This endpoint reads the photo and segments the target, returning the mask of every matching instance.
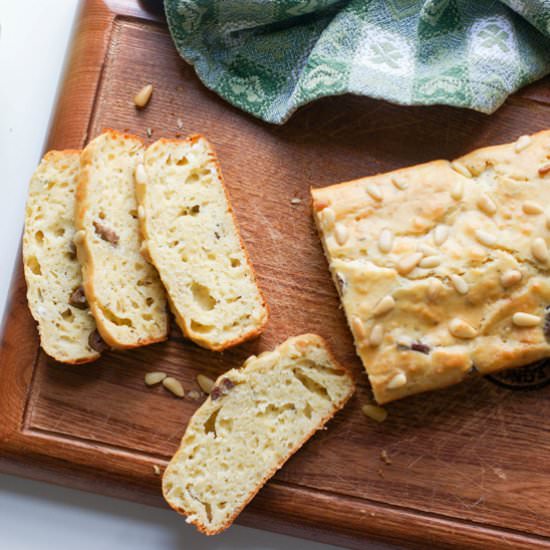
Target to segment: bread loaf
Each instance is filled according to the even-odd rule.
[[[90,142],[82,153],[75,221],[78,231],[75,240],[82,269],[85,293],[102,337],[112,348],[131,348],[161,341],[167,339],[168,323],[164,290],[154,267],[144,260],[140,252],[141,242],[139,230],[134,180],[134,171],[137,163],[141,162],[144,148],[141,141],[136,137],[109,130]]]
[[[325,250],[356,344],[378,402],[383,403],[419,392],[449,386],[477,373],[484,374],[519,366],[550,357],[550,226],[547,206],[550,200],[550,130],[522,137],[512,143],[480,149],[452,162],[439,160],[312,191],[315,216]]]
[[[338,365],[319,336],[307,334],[289,339],[274,350],[248,359],[242,368],[231,370],[219,377],[208,398],[190,420],[180,446],[163,474],[163,494],[168,503],[177,511],[187,516],[187,522],[195,524],[199,530],[209,535],[225,530],[266,482],[289,458],[347,402],[354,390],[353,381],[345,369]]]
[[[254,272],[240,238],[215,155],[205,138],[195,136],[186,140],[159,140],[147,149],[143,163],[136,172],[137,195],[140,206],[139,213],[144,242],[144,252],[158,270],[177,321],[185,335],[203,347],[219,351],[255,336],[262,330],[267,320],[267,308],[256,282]]]
[[[75,364],[93,361],[101,355],[93,348],[96,325],[90,313],[82,291],[82,277],[73,242],[75,232],[73,215],[81,151],[63,151],[52,151],[46,154],[31,179],[27,204],[23,244],[24,273],[27,284],[27,298],[32,315],[37,322],[42,347],[46,353],[58,361]]]

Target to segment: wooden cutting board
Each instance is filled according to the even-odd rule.
[[[358,391],[345,410],[288,462],[239,518],[240,523],[359,548],[550,548],[550,386],[550,367],[543,365],[492,379],[473,380],[444,391],[415,396],[387,406],[389,417],[382,425],[364,418],[359,408],[370,399],[367,381],[355,353],[310,215],[308,187],[319,186],[442,157],[453,158],[480,146],[510,141],[520,135],[550,127],[550,95],[548,78],[514,96],[492,116],[443,107],[408,108],[352,96],[324,99],[304,108],[282,127],[267,125],[237,110],[206,89],[175,51],[162,18],[135,2],[90,0],[84,4],[47,148],[79,148],[106,127],[132,131],[150,140],[199,132],[208,137],[217,149],[243,235],[271,309],[271,320],[263,337],[221,354],[205,351],[186,341],[175,327],[168,342],[135,351],[110,353],[95,364],[74,367],[57,364],[40,352],[35,325],[26,306],[24,281],[19,267],[15,273],[0,351],[0,466],[3,471],[156,505],[163,505],[154,465],[164,466],[178,444],[187,421],[199,403],[175,398],[161,388],[147,389],[142,381],[146,372],[160,369],[180,379],[187,390],[196,388],[195,375],[201,372],[214,376],[240,364],[248,355],[269,349],[289,336],[311,331],[326,336],[342,363],[352,369],[358,382]],[[148,109],[137,112],[132,103],[133,94],[150,81],[156,89]]]

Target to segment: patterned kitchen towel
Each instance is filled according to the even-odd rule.
[[[238,107],[269,122],[283,124],[298,107],[320,97],[349,93],[369,96],[407,105],[445,104],[490,113],[497,109],[510,93],[550,72],[550,0],[201,0],[165,0],[165,9],[173,39],[181,56],[195,67],[196,72],[205,85]]]

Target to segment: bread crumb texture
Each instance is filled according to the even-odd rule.
[[[191,418],[179,449],[170,462],[163,476],[163,495],[174,509],[187,516],[187,522],[195,524],[201,532],[212,535],[227,528],[239,513],[265,483],[285,462],[295,452],[342,407],[355,390],[349,373],[334,361],[321,338],[315,335],[303,335],[289,339],[274,350],[249,358],[241,368],[229,371],[217,379],[209,397]]]
[[[221,350],[255,336],[261,331],[267,320],[267,308],[256,282],[254,272],[240,238],[216,158],[207,141],[198,135],[187,140],[159,140],[148,148],[145,154],[143,167],[136,171],[137,192],[140,208],[141,227],[145,242],[144,250],[159,272],[168,294],[171,307],[184,334],[201,346],[215,350]]]
[[[523,137],[514,143],[479,149],[451,163],[441,160],[319,189],[312,190],[315,217],[333,277],[337,285],[358,352],[366,369],[377,401],[383,403],[408,395],[457,383],[472,372],[486,373],[523,365],[550,356],[548,308],[550,304],[550,217],[550,172],[545,169],[550,159],[550,130]],[[372,194],[373,185],[379,191],[376,198]]]
[[[138,207],[135,193],[134,174],[136,165],[142,161],[144,148],[139,138],[114,131],[107,131],[89,143],[81,155],[81,168],[77,198],[76,225],[82,237],[76,239],[78,253],[82,266],[85,292],[102,337],[110,346],[117,348],[130,348],[164,340],[167,336],[168,324],[164,291],[156,270],[140,254],[141,242],[138,219]]]
[[[79,166],[80,151],[52,151],[46,154],[31,179],[26,209],[26,215],[23,239],[23,254],[24,272],[27,285],[27,298],[32,315],[37,322],[41,345],[45,352],[58,361],[68,363],[84,363],[97,359],[100,355],[88,345],[89,338],[96,326],[85,301],[71,305],[71,298],[79,289],[82,283],[81,272],[73,242],[75,230],[73,217]]]

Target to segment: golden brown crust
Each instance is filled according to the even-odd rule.
[[[194,134],[184,139],[166,138],[161,138],[154,143],[173,144],[194,143],[203,140],[208,146],[210,158],[215,165],[218,177],[222,185],[226,199],[228,212],[231,216],[241,248],[244,254],[251,274],[251,278],[258,291],[261,301],[262,307],[265,311],[265,315],[260,325],[239,337],[219,345],[213,344],[206,338],[202,338],[198,335],[189,331],[185,320],[174,305],[168,293],[167,298],[170,308],[184,336],[192,340],[198,345],[206,349],[219,352],[240,344],[259,336],[264,330],[269,318],[269,307],[258,281],[257,276],[241,234],[238,223],[232,205],[227,187],[223,176],[218,158],[211,143],[202,134]],[[149,241],[150,236],[147,231],[145,220],[140,220],[140,229],[145,243]],[[145,246],[142,254],[146,260],[152,263],[149,253]],[[137,186],[138,201],[142,202],[142,194]]]
[[[341,410],[353,395],[355,391],[355,384],[353,378],[348,370],[338,362],[328,345],[325,339],[316,334],[311,333],[298,336],[301,346],[306,346],[311,344],[323,347],[329,358],[331,363],[331,368],[341,371],[348,380],[350,388],[347,394],[339,401],[333,404],[333,410],[321,418],[317,425],[302,438],[294,447],[276,466],[269,470],[243,504],[237,508],[224,524],[218,529],[210,529],[198,520],[190,520],[189,523],[193,524],[202,533],[209,536],[219,534],[231,526],[234,521],[242,511],[258,493],[261,489],[290,458],[321,428]],[[173,510],[184,516],[192,515],[192,511],[178,506],[171,502],[165,491],[164,479],[167,469],[163,473],[163,496]],[[227,374],[226,372],[215,381],[215,385],[219,385]]]
[[[527,364],[550,355],[550,344],[545,333],[546,305],[550,304],[549,262],[543,258],[550,241],[550,213],[546,209],[550,196],[549,179],[544,167],[550,157],[550,131],[542,131],[513,143],[479,149],[452,162],[440,160],[310,191],[315,220],[358,352],[367,371],[377,401],[383,403],[412,394],[457,383],[474,372],[485,373]],[[526,315],[532,326],[523,326],[514,320],[515,313]],[[387,310],[379,314],[375,310],[386,299]],[[518,278],[515,283],[502,282],[508,277]],[[537,240],[541,252],[533,252]]]

